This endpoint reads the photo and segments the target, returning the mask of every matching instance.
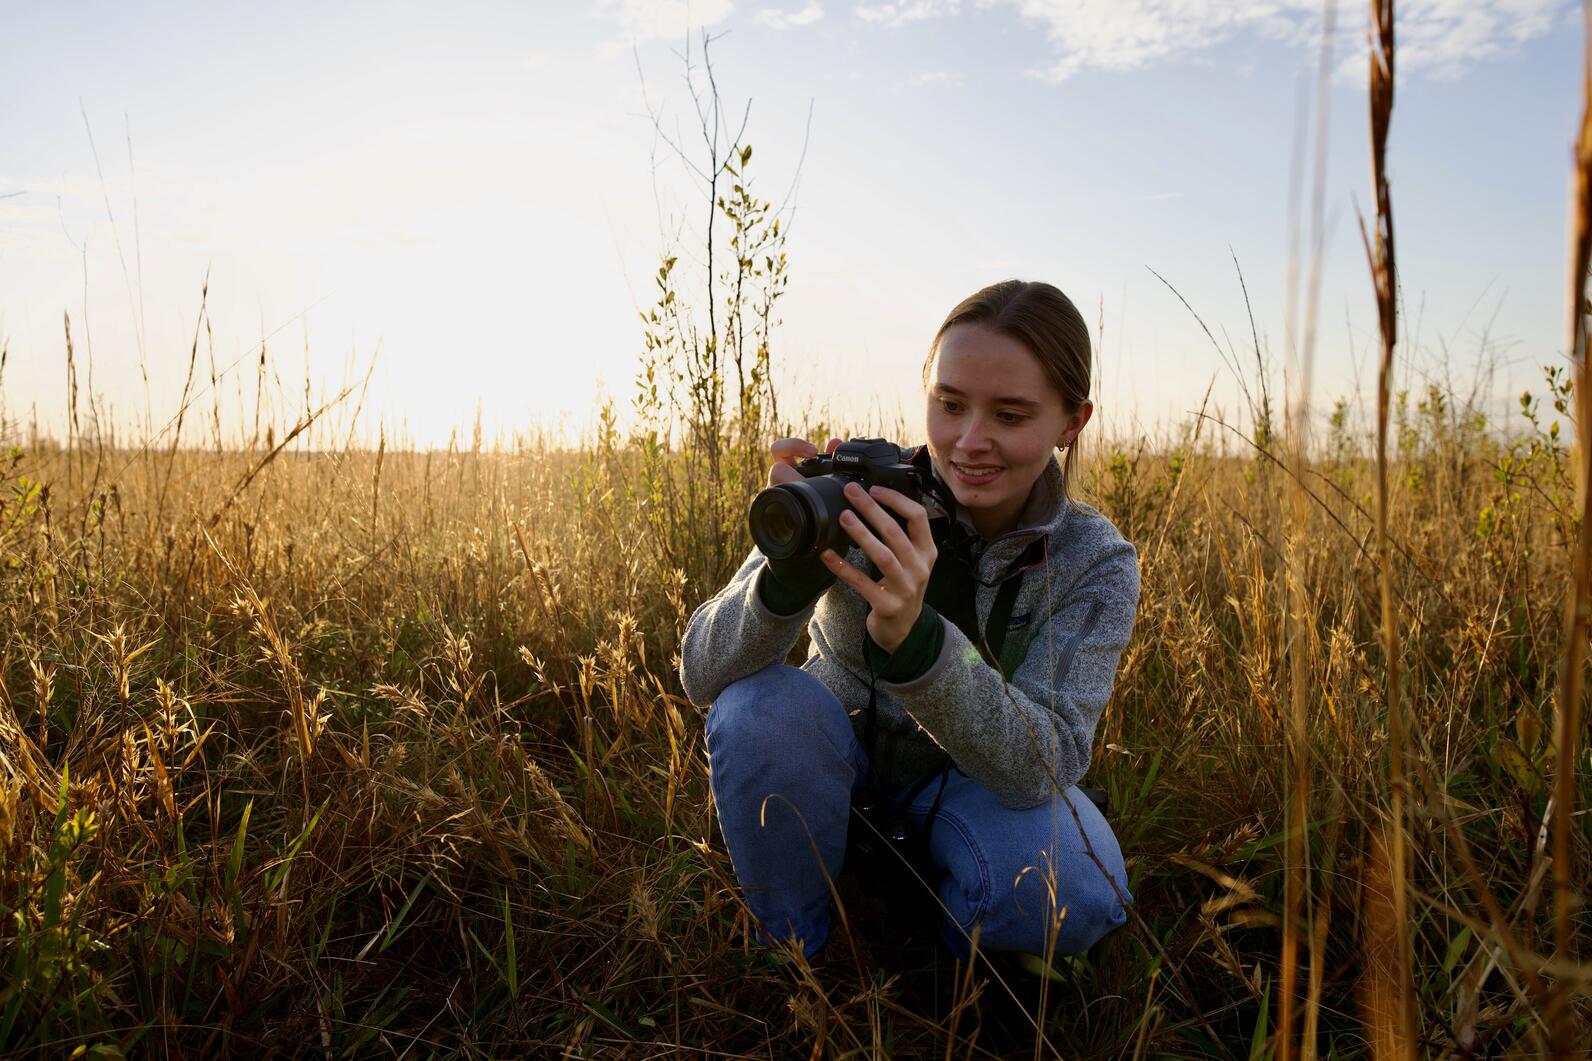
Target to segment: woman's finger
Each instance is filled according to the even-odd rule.
[[[914,547],[931,557],[937,554],[929,524],[927,509],[920,503],[891,488],[875,486],[870,493],[877,501],[893,510],[907,520],[906,533]]]
[[[901,571],[901,563],[895,552],[879,539],[854,512],[846,511],[840,517],[841,526],[864,552],[886,579],[898,578]]]
[[[874,495],[858,486],[855,490],[849,484],[845,492],[846,498],[894,553],[899,554],[918,551],[918,547]],[[880,487],[873,487],[874,491],[892,494],[896,492]]]
[[[801,438],[786,438],[774,442],[771,446],[771,454],[776,461],[792,465],[801,459],[817,455],[818,451],[816,446],[808,440]]]
[[[792,466],[782,462],[776,461],[770,467],[768,478],[768,486],[774,486],[783,483],[801,480],[804,476]]]
[[[796,469],[799,460],[817,455],[818,449],[809,440],[798,438],[785,438],[772,443],[770,450],[773,461],[770,467],[767,481],[769,486],[802,478]]]
[[[872,607],[883,604],[885,595],[881,586],[859,569],[844,560],[833,550],[826,550],[820,554],[823,561],[839,580],[847,584],[866,600]]]

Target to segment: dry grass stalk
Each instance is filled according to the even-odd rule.
[[[372,494],[370,532],[371,551],[374,555],[376,548],[382,470],[386,452],[386,439],[385,424],[380,429],[372,481]]]
[[[1556,963],[1573,960],[1572,906],[1578,901],[1573,883],[1577,879],[1571,833],[1582,735],[1583,683],[1589,625],[1592,620],[1592,376],[1587,369],[1588,339],[1586,304],[1587,272],[1592,260],[1592,6],[1586,5],[1586,39],[1582,88],[1582,116],[1575,148],[1569,302],[1569,347],[1572,352],[1577,435],[1575,452],[1578,519],[1571,560],[1571,586],[1565,605],[1555,728],[1553,843],[1554,908],[1554,954]],[[1555,1058],[1576,1056],[1581,1047],[1572,1010],[1572,984],[1560,980],[1552,993],[1548,1009]]]
[[[1376,533],[1378,548],[1391,803],[1388,851],[1393,924],[1408,925],[1408,881],[1406,821],[1407,782],[1404,759],[1407,747],[1406,728],[1400,696],[1400,648],[1389,525],[1388,466],[1388,428],[1397,327],[1397,279],[1392,206],[1386,171],[1386,149],[1394,101],[1395,53],[1394,0],[1372,0],[1369,92],[1372,175],[1376,204],[1374,247],[1360,220],[1375,289],[1382,349],[1378,377],[1377,426]],[[1391,972],[1396,1003],[1391,1014],[1377,1009],[1377,1017],[1394,1019],[1393,1033],[1383,1039],[1388,1050],[1378,1058],[1415,1058],[1416,1044],[1411,952],[1406,931],[1398,931]]]
[[[166,471],[156,508],[156,524],[161,525],[175,461],[172,459],[179,447],[186,412],[189,406],[196,363],[200,329],[206,318],[209,276],[207,271],[202,287],[201,305],[195,326],[186,374],[165,463]]]
[[[311,699],[307,693],[301,671],[294,659],[292,650],[277,621],[269,601],[263,597],[207,532],[202,532],[215,555],[220,559],[235,587],[235,609],[253,617],[253,631],[262,643],[261,659],[272,664],[277,673],[287,702],[289,718],[299,757],[299,774],[306,813],[309,806],[308,772],[320,729],[320,709],[325,693],[322,689]]]
[[[1373,833],[1370,845],[1370,854],[1363,884],[1364,943],[1363,948],[1364,971],[1360,983],[1360,1002],[1369,1055],[1374,1060],[1413,1056],[1413,1044],[1404,1033],[1406,984],[1402,978],[1404,971],[1401,940],[1406,936],[1406,926],[1397,907],[1393,857],[1394,831],[1391,823]]]
[[[1277,1030],[1278,1056],[1286,1061],[1296,1056],[1308,1061],[1314,1058],[1319,1029],[1319,997],[1323,971],[1325,922],[1318,920],[1322,905],[1314,900],[1316,855],[1311,846],[1308,826],[1312,817],[1311,664],[1316,648],[1314,615],[1319,611],[1310,580],[1313,546],[1311,528],[1313,494],[1302,482],[1309,466],[1308,441],[1315,340],[1324,239],[1324,194],[1335,4],[1325,8],[1314,102],[1315,120],[1311,181],[1309,271],[1302,319],[1298,314],[1300,247],[1296,204],[1291,242],[1287,312],[1289,371],[1284,445],[1287,453],[1287,510],[1279,519],[1285,602],[1280,655],[1287,667],[1286,775],[1290,791],[1285,849],[1285,885]],[[1298,976],[1301,931],[1309,953],[1309,972],[1302,1026],[1295,1051],[1295,1011],[1301,994]],[[1294,173],[1294,196],[1302,184],[1303,130]]]

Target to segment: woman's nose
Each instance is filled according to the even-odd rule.
[[[965,452],[978,452],[989,446],[989,437],[982,418],[975,416],[970,417],[965,427],[960,440],[960,448]]]

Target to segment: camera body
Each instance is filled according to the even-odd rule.
[[[920,497],[929,484],[924,471],[910,462],[907,455],[909,451],[883,439],[854,439],[841,443],[831,454],[822,454],[802,460],[796,468],[802,475],[809,478],[825,475],[839,476],[844,481],[857,481],[866,487],[876,485],[888,487],[915,499]]]
[[[840,514],[852,507],[843,494],[846,483],[857,482],[865,489],[878,485],[887,487],[920,502],[932,491],[931,472],[910,463],[904,449],[883,439],[853,439],[840,444],[833,452],[805,459],[796,466],[803,479],[771,486],[755,495],[748,514],[749,530],[759,549],[771,559],[785,561],[815,557],[828,548],[842,555],[854,544],[839,523]],[[905,522],[892,512],[898,523]]]

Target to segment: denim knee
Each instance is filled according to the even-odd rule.
[[[1131,901],[1126,885],[1126,874],[1119,857],[1112,852],[1097,852],[1105,869],[1089,858],[1085,850],[1063,850],[1059,858],[1072,861],[1070,866],[1057,865],[1054,874],[1043,858],[1032,874],[1033,886],[1017,890],[1020,901],[1035,903],[1054,924],[1056,953],[1069,954],[1084,952],[1128,920],[1125,903]],[[1044,946],[1049,946],[1049,937],[1042,937]]]
[[[832,753],[849,760],[855,758],[855,741],[846,711],[826,686],[805,670],[787,665],[772,665],[730,684],[710,707],[705,730],[710,759],[749,756],[776,773],[803,769],[805,764],[799,752],[817,739]]]
[[[801,939],[809,955],[822,945],[829,932],[831,886],[843,863],[851,792],[865,762],[843,707],[822,683],[797,667],[768,667],[727,687],[710,709],[706,728],[711,785],[726,846],[749,905],[769,940]]]
[[[1023,810],[1004,809],[985,789],[965,777],[950,789],[932,832],[935,862],[945,872],[939,891],[948,915],[942,934],[953,951],[965,954],[973,925],[981,925],[981,946],[991,949],[1041,952],[1053,945],[1058,953],[1080,953],[1126,921],[1126,877],[1117,843],[1105,819],[1074,790],[1044,806]]]

